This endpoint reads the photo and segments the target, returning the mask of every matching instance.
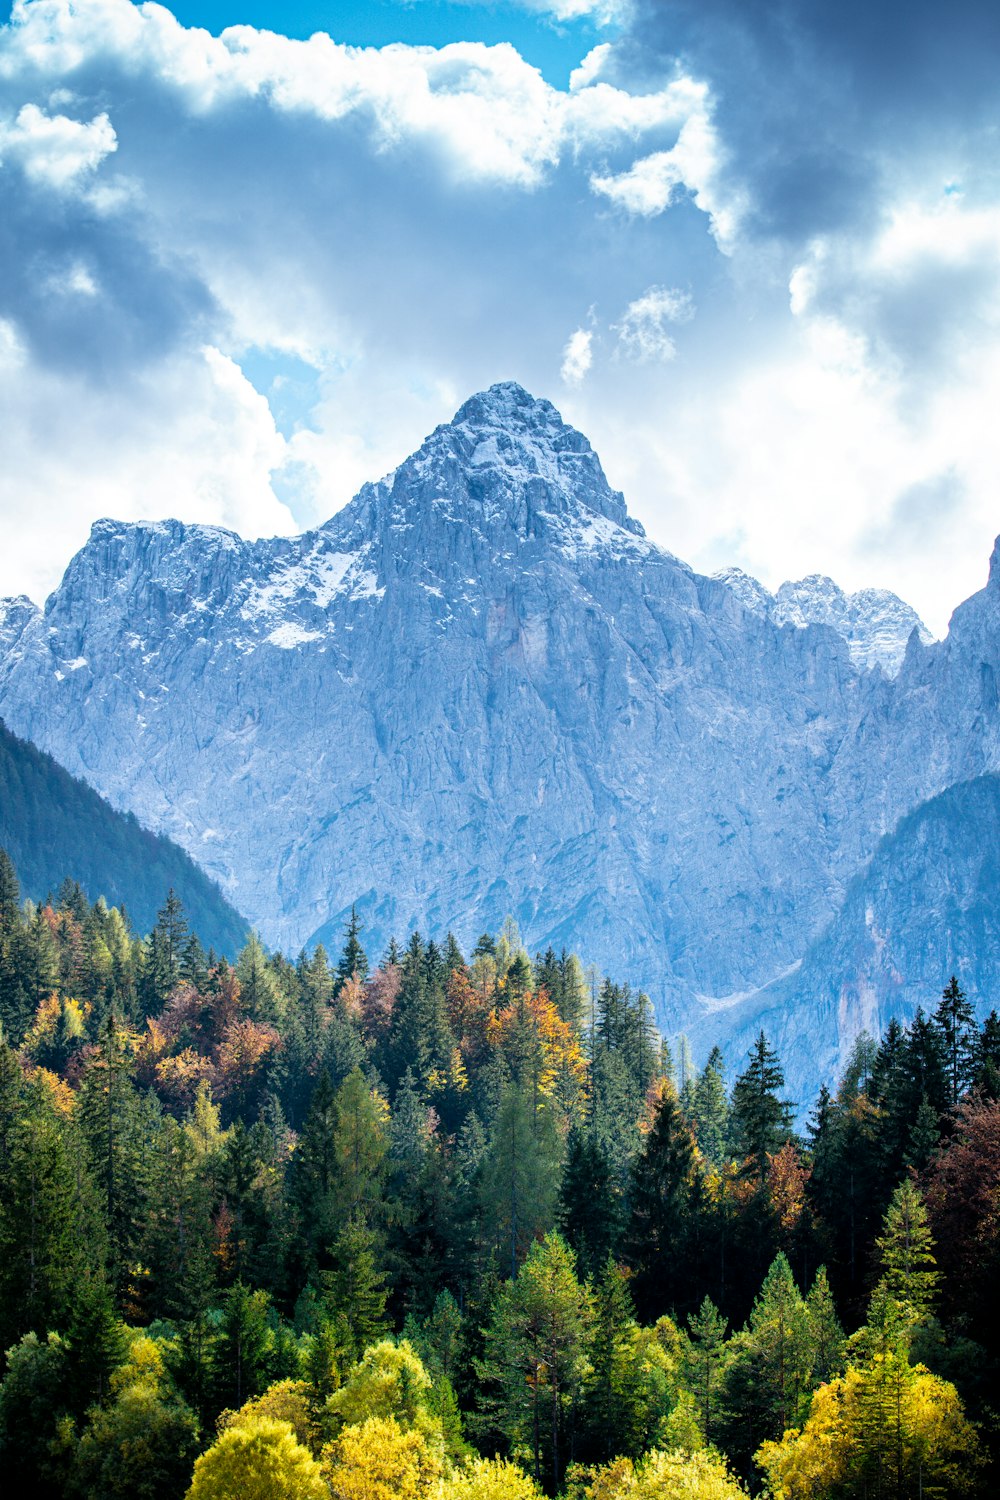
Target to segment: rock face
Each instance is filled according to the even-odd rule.
[[[994,1006],[1000,993],[1000,776],[988,775],[957,784],[913,811],[880,843],[870,864],[849,884],[841,910],[793,972],[721,1012],[708,1013],[695,1022],[694,1044],[700,1052],[724,1035],[730,1062],[737,1065],[762,1025],[777,1048],[803,1107],[809,1107],[821,1083],[839,1076],[862,1029],[877,1037],[892,1017],[909,1023],[919,1007],[932,1012],[948,979],[953,973],[981,1011]]]
[[[774,622],[802,628],[817,624],[829,625],[847,641],[852,661],[861,668],[881,667],[888,676],[896,676],[902,664],[909,638],[915,629],[922,644],[929,644],[933,638],[914,610],[890,590],[864,589],[848,596],[832,579],[819,574],[782,584],[775,595],[767,591],[758,581],[735,566],[715,574],[734,591],[747,608],[770,617]]]
[[[319,935],[338,944],[344,913],[357,900],[373,953],[412,924],[468,942],[513,911],[530,946],[565,945],[650,991],[666,1028],[690,1022],[703,1002],[758,990],[798,961],[839,910],[846,886],[902,816],[945,787],[998,765],[996,694],[998,584],[959,610],[947,642],[928,645],[912,632],[896,679],[864,668],[889,608],[868,610],[869,635],[824,620],[792,629],[727,581],[702,577],[649,541],[609,485],[587,440],[516,385],[499,385],[472,399],[391,476],[366,488],[326,525],[301,537],[250,544],[223,530],[180,525],[98,523],[42,614],[25,617],[0,663],[0,714],[112,800],[181,843],[273,943],[293,949]],[[800,621],[824,591],[796,585]]]

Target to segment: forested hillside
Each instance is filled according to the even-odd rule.
[[[526,954],[511,923],[467,953],[414,935],[375,958],[355,918],[334,961],[320,948],[291,959],[249,940],[234,966],[205,951],[172,895],[145,939],[70,882],[51,905],[22,904],[13,866],[0,856],[0,1315],[0,1471],[12,1494],[96,1497],[313,1497],[317,1500],[530,1500],[542,1491],[576,1500],[724,1500],[768,1486],[775,1498],[989,1494],[1000,1326],[1000,1019],[978,1027],[956,982],[911,1024],[860,1042],[835,1096],[824,1091],[798,1137],[778,1060],[762,1033],[747,1058],[713,1057],[696,1073],[682,1044],[673,1058],[652,1027],[647,998],[559,953]]]
[[[109,904],[124,905],[142,933],[150,930],[168,888],[176,890],[206,943],[233,957],[246,939],[247,925],[210,878],[174,843],[143,828],[132,815],[117,812],[87,784],[69,774],[52,757],[11,733],[0,719],[0,844],[15,862],[25,891],[38,901],[55,891],[69,870],[92,902],[103,894]]]

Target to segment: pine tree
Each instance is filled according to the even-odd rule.
[[[784,1074],[777,1056],[768,1044],[765,1034],[761,1031],[749,1055],[748,1066],[736,1081],[731,1098],[731,1125],[737,1154],[745,1161],[744,1173],[762,1183],[767,1173],[769,1157],[777,1152],[791,1137],[791,1106],[778,1095],[784,1084]]]
[[[699,1201],[696,1150],[689,1125],[683,1117],[673,1087],[664,1084],[652,1128],[633,1167],[629,1193],[630,1215],[626,1244],[628,1261],[635,1271],[635,1297],[642,1316],[655,1317],[667,1309],[683,1309],[692,1295],[690,1247],[696,1232],[695,1218]]]
[[[705,1066],[694,1087],[691,1114],[699,1147],[704,1157],[718,1167],[725,1160],[728,1131],[729,1108],[722,1069],[722,1055],[718,1047],[714,1047]]]
[[[942,994],[934,1019],[942,1037],[950,1102],[953,1108],[974,1077],[977,1028],[974,1009],[965,992],[960,987],[956,978],[953,974]]]
[[[213,1350],[215,1398],[218,1405],[238,1409],[246,1400],[262,1391],[266,1384],[267,1361],[271,1338],[268,1322],[268,1296],[262,1289],[254,1290],[239,1280],[227,1293],[224,1302],[218,1339]]]
[[[684,1359],[685,1376],[696,1403],[702,1432],[707,1443],[715,1443],[719,1430],[721,1393],[725,1361],[727,1322],[707,1295],[697,1312],[688,1318],[688,1339]]]
[[[360,941],[362,924],[357,914],[356,907],[352,904],[351,913],[345,931],[346,935],[344,947],[337,968],[334,983],[334,992],[337,996],[349,979],[358,978],[362,983],[368,978],[369,968],[367,955]]]
[[[593,1320],[589,1351],[590,1366],[584,1408],[588,1454],[598,1462],[619,1454],[637,1456],[641,1451],[646,1432],[648,1402],[636,1349],[637,1326],[626,1274],[609,1255],[596,1282],[592,1296]]]
[[[888,1296],[908,1307],[915,1321],[926,1317],[931,1311],[938,1278],[933,1240],[924,1203],[914,1180],[908,1176],[896,1189],[886,1214],[882,1234],[876,1241],[878,1260],[882,1273],[882,1283]]]
[[[587,1277],[595,1277],[605,1265],[616,1243],[620,1227],[621,1203],[613,1187],[610,1167],[592,1132],[575,1126],[570,1134],[560,1193],[559,1208],[559,1224],[566,1241],[574,1251],[581,1274]]]
[[[506,1266],[512,1278],[532,1243],[552,1227],[556,1214],[561,1147],[553,1111],[543,1102],[537,1103],[524,1091],[512,1085],[505,1092],[481,1167],[480,1187],[483,1216],[501,1266]]]
[[[820,1267],[806,1299],[806,1307],[812,1356],[811,1361],[814,1381],[826,1382],[843,1369],[844,1334],[838,1318],[825,1267]]]
[[[387,1277],[379,1262],[379,1241],[359,1216],[353,1213],[332,1246],[332,1268],[320,1274],[324,1311],[336,1329],[340,1344],[355,1361],[386,1331]]]
[[[577,1404],[586,1368],[587,1335],[592,1316],[590,1298],[576,1277],[573,1255],[557,1233],[552,1232],[532,1246],[517,1278],[500,1288],[487,1331],[485,1357],[479,1368],[480,1378],[496,1391],[491,1404],[507,1437],[531,1449],[535,1479],[546,1477],[553,1494],[558,1489],[567,1457],[567,1431]]]

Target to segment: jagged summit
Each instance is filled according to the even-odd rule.
[[[585,436],[568,424],[549,400],[534,397],[516,382],[501,382],[467,399],[450,422],[437,427],[414,454],[383,482],[397,501],[401,494],[410,505],[439,504],[446,495],[449,503],[444,512],[452,520],[459,519],[464,504],[471,516],[509,523],[522,532],[537,530],[537,518],[599,515],[636,537],[645,536],[641,524],[629,517],[622,494],[610,487],[598,457]]]
[[[861,668],[879,667],[891,677],[899,672],[913,631],[924,645],[934,639],[912,607],[890,591],[867,588],[848,595],[828,575],[815,574],[783,583],[774,595],[741,569],[733,566],[713,575],[727,584],[747,608],[778,623],[804,628],[809,625],[828,625],[847,641],[853,662]]]
[[[20,600],[5,607],[7,649],[0,648],[0,714],[115,803],[181,843],[271,941],[291,951],[313,940],[339,945],[344,914],[357,904],[372,957],[410,928],[471,942],[513,912],[532,947],[574,948],[653,994],[663,1024],[685,1026],[700,1003],[755,992],[798,960],[835,914],[844,888],[899,817],[956,780],[1000,768],[998,622],[993,589],[958,610],[962,639],[927,647],[914,632],[896,678],[865,669],[870,653],[904,645],[916,617],[891,594],[846,595],[822,577],[784,586],[776,596],[734,571],[724,584],[701,577],[643,536],[586,439],[548,402],[505,382],[473,396],[388,477],[367,486],[324,525],[301,536],[245,541],[217,527],[100,522],[41,613]]]

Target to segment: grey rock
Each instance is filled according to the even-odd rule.
[[[819,624],[830,626],[847,641],[852,661],[861,668],[881,668],[888,676],[895,676],[901,667],[910,636],[915,630],[921,643],[929,644],[934,638],[913,609],[891,591],[868,588],[848,595],[829,577],[817,574],[783,583],[774,595],[741,569],[732,567],[713,575],[727,584],[747,608],[770,617],[776,624],[788,624],[800,629]]]
[[[469,943],[513,911],[531,948],[564,945],[651,993],[665,1029],[688,1025],[728,996],[756,993],[798,961],[837,915],[846,888],[900,818],[950,784],[1000,766],[996,713],[997,597],[963,605],[946,642],[928,645],[912,629],[896,679],[866,667],[872,651],[831,607],[820,623],[781,624],[748,585],[700,576],[647,538],[608,483],[588,440],[516,385],[498,385],[470,400],[409,459],[312,533],[253,544],[213,527],[99,522],[42,613],[27,618],[0,663],[0,715],[110,799],[183,845],[272,943],[291,949],[320,937],[338,947],[345,912],[357,901],[372,954],[413,925]],[[805,619],[802,587],[780,607]],[[881,604],[868,610],[869,625],[889,617]]]

